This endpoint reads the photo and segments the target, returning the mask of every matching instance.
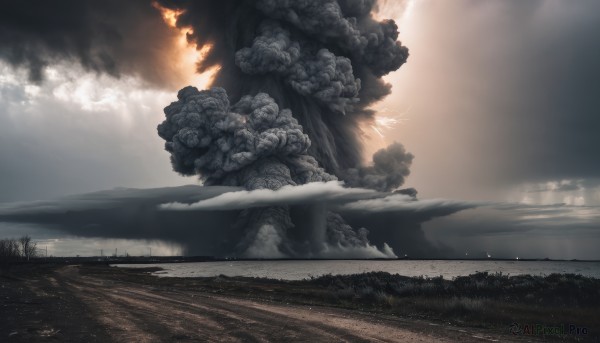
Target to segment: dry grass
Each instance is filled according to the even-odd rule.
[[[370,273],[340,276],[329,275],[300,281],[289,281],[254,278],[235,278],[223,276],[211,278],[158,278],[143,274],[138,270],[126,270],[122,268],[87,267],[87,272],[126,281],[205,292],[222,293],[249,299],[265,299],[287,303],[333,306],[379,312],[408,317],[442,321],[462,325],[494,328],[504,332],[512,322],[549,324],[574,323],[600,331],[600,280],[577,275],[521,276],[481,273],[445,281],[442,277],[430,278],[421,277],[413,278],[385,273]]]

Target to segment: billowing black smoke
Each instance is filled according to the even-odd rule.
[[[232,1],[166,1],[160,1],[161,6],[184,12],[178,17],[177,26],[191,27],[194,31],[187,37],[200,48],[211,47],[197,67],[200,72],[219,66],[212,85],[226,89],[231,102],[235,103],[244,96],[266,93],[282,108],[289,108],[312,142],[309,152],[329,174],[340,175],[347,169],[360,167],[362,160],[359,123],[372,121],[374,113],[367,107],[390,93],[390,87],[380,77],[397,69],[407,60],[408,50],[397,41],[397,25],[392,21],[377,22],[370,16],[375,1]]]
[[[190,175],[199,174],[206,185],[243,185],[248,189],[257,189],[261,188],[278,189],[286,185],[304,184],[310,182],[335,180],[334,176],[327,174],[307,152],[311,142],[289,110],[281,110],[271,97],[264,93],[246,96],[231,106],[225,90],[221,88],[214,88],[199,92],[195,87],[186,87],[179,92],[177,101],[165,108],[166,119],[158,128],[159,135],[167,141],[166,148],[171,154],[171,159],[174,169],[181,174]]]
[[[412,154],[406,152],[403,146],[398,143],[394,143],[387,148],[377,151],[373,156],[373,166],[361,166],[357,168],[350,168],[344,172],[344,178],[347,184],[351,186],[363,187],[375,189],[381,191],[387,191],[400,187],[404,182],[404,178],[408,176],[410,172],[410,166],[414,157]],[[405,193],[410,191],[404,190],[400,190]],[[413,194],[416,196],[416,189]]]
[[[373,121],[374,114],[367,106],[389,94],[391,88],[380,77],[399,68],[408,58],[408,50],[399,43],[397,25],[391,20],[378,22],[370,15],[375,1],[330,0],[188,1],[163,0],[159,5],[180,12],[176,25],[193,29],[187,38],[200,48],[211,47],[198,66],[199,72],[218,66],[212,89],[201,91],[188,86],[179,92],[177,101],[165,108],[166,119],[158,128],[159,135],[165,140],[175,171],[187,175],[198,174],[206,185],[242,186],[250,190],[265,188],[276,190],[284,186],[339,179],[351,186],[390,191],[403,184],[413,158],[398,142],[374,154],[372,167],[361,163],[360,123]],[[240,216],[238,224],[247,232],[238,249],[248,256],[280,257],[285,256],[324,256],[333,248],[371,248],[365,229],[353,230],[339,215],[326,210],[326,203],[303,209],[304,216],[297,216],[298,210],[285,206],[247,210]],[[388,248],[384,254],[393,257]]]

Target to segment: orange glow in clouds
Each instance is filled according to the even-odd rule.
[[[178,31],[177,48],[176,55],[174,63],[176,68],[183,71],[183,75],[187,76],[184,83],[193,85],[200,89],[208,88],[212,82],[213,77],[218,68],[218,66],[200,74],[197,71],[197,63],[201,61],[212,48],[208,45],[198,49],[197,45],[187,40],[187,35],[193,33],[192,27],[177,27],[177,18],[184,12],[163,7],[154,1],[153,6],[160,11],[164,21],[168,26]]]
[[[177,18],[183,11],[172,10],[167,8],[161,7],[158,3],[154,2],[153,5],[156,8],[160,11],[163,17],[163,20],[171,27],[175,28],[176,26]]]

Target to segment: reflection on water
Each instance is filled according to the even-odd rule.
[[[408,276],[427,276],[431,277],[442,276],[447,280],[457,276],[463,276],[479,272],[500,273],[512,275],[524,274],[539,275],[547,275],[553,273],[570,273],[593,277],[600,278],[600,262],[541,261],[462,261],[428,260],[415,261],[403,260],[381,261],[333,260],[297,260],[293,261],[231,261],[153,264],[117,265],[124,267],[160,267],[164,269],[156,275],[170,277],[205,277],[221,275],[233,276],[266,277],[276,279],[296,280],[328,274],[352,274],[375,271],[381,271]]]

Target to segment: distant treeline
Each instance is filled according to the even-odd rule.
[[[33,242],[30,236],[26,235],[16,239],[0,239],[0,263],[5,264],[22,260],[29,260],[37,256],[37,243]]]

